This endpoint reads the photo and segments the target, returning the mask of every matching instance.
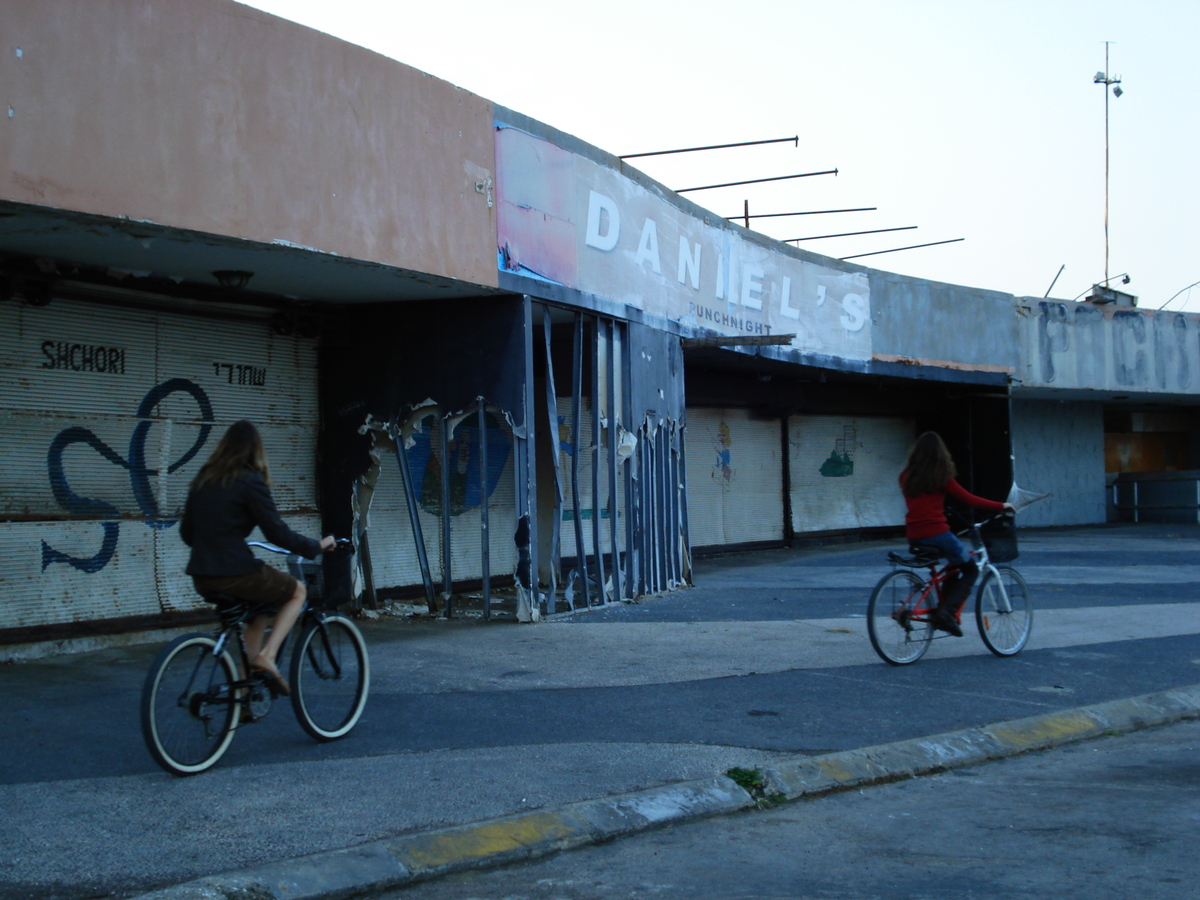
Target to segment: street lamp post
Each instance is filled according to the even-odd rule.
[[[1104,218],[1105,252],[1104,268],[1105,282],[1109,280],[1108,272],[1109,266],[1109,98],[1108,86],[1112,86],[1112,95],[1119,98],[1123,92],[1120,86],[1121,78],[1109,76],[1109,46],[1111,42],[1105,41],[1105,68],[1103,72],[1097,72],[1094,77],[1094,83],[1105,85],[1105,205]]]

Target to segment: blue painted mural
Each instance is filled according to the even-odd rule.
[[[414,432],[412,436],[414,443],[407,451],[416,496],[421,507],[430,514],[440,516],[442,505],[441,481],[443,470],[449,473],[450,515],[457,516],[481,506],[485,498],[491,498],[511,455],[511,438],[492,415],[486,413],[483,418],[487,433],[486,486],[480,482],[480,463],[482,451],[479,416],[475,414],[462,421],[456,429],[447,449],[446,460],[436,446],[437,441],[430,431]],[[424,421],[437,421],[432,416]]]

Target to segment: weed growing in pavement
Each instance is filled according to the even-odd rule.
[[[786,801],[786,795],[775,792],[767,793],[766,786],[761,770],[732,767],[725,772],[727,776],[750,794],[759,809],[770,809],[780,805]]]

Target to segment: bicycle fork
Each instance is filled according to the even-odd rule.
[[[330,643],[329,632],[323,617],[317,616],[316,621],[324,653],[324,659],[328,664],[327,668],[323,663],[318,654],[312,641],[308,642],[306,651],[313,669],[321,679],[339,679],[342,673],[340,663]]]
[[[999,571],[993,564],[988,563],[987,568],[987,574],[994,576],[990,580],[996,587],[998,591],[998,600],[995,612],[1002,614],[1010,614],[1012,611],[1012,605],[1006,587]]]

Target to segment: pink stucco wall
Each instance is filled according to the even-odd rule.
[[[491,103],[379,54],[227,0],[0,0],[0,199],[109,216],[120,216],[258,241],[285,241],[341,255],[495,286],[495,210],[474,186],[495,176]]]

